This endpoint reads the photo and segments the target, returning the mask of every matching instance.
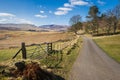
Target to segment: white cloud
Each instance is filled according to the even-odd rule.
[[[15,15],[8,13],[0,13],[0,17],[15,17]]]
[[[105,4],[106,3],[100,0],[97,1],[97,2],[102,5],[103,5]]]
[[[44,11],[40,11],[40,13],[44,13]]]
[[[89,2],[82,0],[69,0],[69,3],[64,3],[64,7],[73,7],[79,5],[77,6],[89,5]]]
[[[0,23],[21,23],[34,24],[32,22],[27,20],[16,17],[16,15],[9,13],[0,13]]]
[[[89,3],[85,1],[81,0],[71,0],[71,4],[75,6],[77,5],[81,6],[84,5],[88,5]]]
[[[55,15],[64,15],[68,13],[68,12],[73,10],[74,6],[80,6],[89,5],[89,2],[82,0],[69,0],[69,2],[68,3],[64,3],[64,6],[62,7],[57,8],[57,11],[54,12]]]
[[[71,11],[73,9],[71,8],[63,7],[59,7],[56,12],[53,13],[56,15],[64,15],[68,13],[68,11]]]
[[[59,8],[58,9],[58,10],[67,11],[71,11],[73,9],[65,7],[61,7]]]
[[[4,22],[8,20],[6,19],[2,18],[4,19],[0,19],[0,22]]]
[[[68,13],[68,11],[57,11],[53,14],[58,15],[64,15]]]
[[[24,19],[16,18],[11,19],[9,18],[2,18],[4,19],[0,19],[0,23],[14,23],[23,24],[21,23],[30,24],[35,24],[32,22]]]
[[[69,3],[64,3],[64,7],[75,7]]]
[[[35,16],[35,17],[42,18],[47,18],[47,15],[44,15],[38,14],[36,15]]]

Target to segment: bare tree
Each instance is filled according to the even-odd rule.
[[[106,19],[107,17],[106,21],[108,25],[108,35],[109,33],[112,28],[113,34],[115,34],[117,29],[120,18],[120,4],[118,4],[115,8],[111,9],[106,12]]]
[[[76,24],[81,21],[81,16],[80,15],[76,15],[71,17],[69,22],[71,26],[75,24]]]
[[[107,11],[103,17],[104,22],[106,22],[106,30],[108,35],[109,35],[111,30],[112,30],[113,22],[114,21],[113,18],[114,18],[112,10],[111,9]]]
[[[115,15],[117,19],[120,19],[120,4],[118,4],[113,10],[113,14]]]
[[[81,29],[82,29],[82,27],[81,16],[80,15],[76,15],[72,17],[71,17],[69,22],[71,26],[69,29],[71,31],[75,33],[76,35],[77,33],[77,31]]]
[[[113,27],[113,33],[115,34],[116,33],[117,25],[120,19],[120,4],[119,4],[112,10],[114,11],[112,11],[114,16],[113,17],[114,22]]]

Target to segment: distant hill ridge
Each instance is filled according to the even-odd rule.
[[[70,26],[64,25],[56,25],[54,24],[50,25],[46,25],[36,26],[32,24],[0,24],[0,30],[30,30],[43,31],[52,31],[50,30],[59,31],[63,31],[68,30],[66,29]]]
[[[66,29],[70,26],[65,25],[60,25],[53,24],[49,25],[45,25],[39,26],[39,28],[44,29],[45,29],[48,30],[46,29],[51,30],[59,31],[63,31],[68,30]]]
[[[37,26],[30,24],[0,24],[0,29],[15,30],[28,30],[32,29],[33,30],[38,30],[36,29],[40,30],[39,29]]]

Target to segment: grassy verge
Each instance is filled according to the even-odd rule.
[[[71,48],[69,55],[65,56],[64,58],[65,62],[64,60],[62,64],[64,65],[64,66],[63,70],[64,74],[60,74],[66,79],[64,80],[67,80],[68,76],[68,72],[69,74],[71,67],[72,69],[72,66],[76,59],[80,51],[81,47],[81,41],[83,40],[79,39],[77,43]]]
[[[114,36],[106,37],[94,39],[95,42],[104,50],[107,54],[118,62],[120,63],[120,35],[118,35]]]
[[[53,58],[48,58],[47,61],[43,61],[43,63],[52,68],[53,68],[53,72],[58,75],[65,79],[66,80],[67,80],[68,76],[68,72],[69,74],[71,67],[72,69],[72,66],[76,59],[78,55],[82,45],[82,43],[81,45],[82,39],[81,38],[77,40],[79,41],[70,48],[71,47],[69,47],[62,51],[62,59],[61,61],[61,56],[60,58],[61,54],[58,53],[59,58],[58,59],[60,60],[56,61],[58,60],[54,58],[56,55],[57,54],[53,54],[52,57]]]

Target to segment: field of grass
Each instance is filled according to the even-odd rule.
[[[52,69],[53,73],[58,75],[62,77],[62,78],[66,78],[64,79],[67,80],[68,74],[73,64],[77,57],[79,52],[82,45],[82,39],[80,39],[82,38],[78,39],[77,43],[76,43],[72,46],[70,46],[66,48],[63,50],[62,51],[62,55],[61,52],[59,52],[56,54],[52,54],[45,59],[39,60],[40,59],[36,59],[38,60],[36,61],[41,63],[41,65],[45,65],[49,68]],[[12,60],[6,60],[3,58],[1,58],[2,63],[1,61],[1,63],[5,65],[11,65],[11,62],[13,66],[15,62],[18,61],[19,61],[19,59],[17,60],[18,59]],[[4,69],[5,66],[4,66],[0,64],[0,72],[3,68]],[[2,78],[1,79],[7,80],[7,77],[1,76]],[[6,56],[11,56],[12,57],[10,54],[8,55],[3,55]],[[18,50],[16,49],[14,50],[12,51],[14,51]],[[19,79],[17,80],[22,80],[20,79]],[[7,52],[9,52],[8,50]],[[20,58],[20,55],[19,56]]]
[[[22,31],[0,31],[0,49],[8,48],[15,47],[20,47],[21,43],[24,42],[27,44],[25,45],[34,44],[39,44],[45,42],[51,42],[59,40],[63,40],[69,38],[71,38],[72,33],[71,35],[71,33],[67,33],[66,31],[66,33],[54,32],[36,32]]]
[[[78,39],[77,43],[74,44],[74,45],[69,46],[63,50],[62,51],[62,55],[61,52],[56,53],[58,54],[53,54],[47,57],[47,59],[43,59],[41,60],[37,59],[37,61],[41,63],[41,65],[46,65],[47,67],[52,69],[54,73],[64,78],[65,78],[65,80],[67,79],[67,76],[77,56],[81,47],[81,45],[82,39],[80,39],[82,38]],[[58,49],[58,51],[67,44],[65,43],[69,44],[68,43],[63,41],[63,42],[61,40],[67,40],[75,38],[74,37],[74,35],[70,33],[55,33],[57,32],[47,33],[31,32],[25,32],[24,33],[23,37],[24,36],[23,40],[25,37],[26,39],[31,41],[30,44],[32,44],[35,42],[33,41],[39,38],[42,38],[44,42],[50,41],[48,42],[60,40],[62,42],[61,44],[60,42],[54,43],[53,47],[55,50]],[[15,62],[12,58],[15,54],[20,48],[21,47],[16,48],[8,48],[4,47],[4,49],[0,49],[0,71],[4,69],[5,67],[5,65],[10,65],[11,61],[12,62],[16,63]],[[7,40],[1,40],[0,45],[5,41],[7,42],[5,44],[9,46],[9,41],[10,39],[12,42],[14,46],[16,43],[14,39],[19,40],[17,41],[22,40],[20,37],[20,34],[24,32],[18,32],[17,31],[15,32],[9,32],[10,35],[11,33],[11,37]],[[32,46],[34,47],[27,47],[27,50],[29,50],[33,49],[33,52],[36,47],[37,46]],[[14,59],[17,61],[18,58],[19,60],[21,56],[21,52],[17,57],[17,59]],[[37,40],[38,43],[42,43],[42,41]],[[4,78],[0,78],[1,79],[6,80],[6,77],[2,77]],[[32,38],[32,40],[28,38],[28,37]],[[74,41],[74,40],[71,42],[74,43]],[[7,33],[3,33],[4,35]],[[44,47],[46,46],[41,46]],[[75,41],[76,43],[76,39]],[[60,44],[60,48],[59,46]],[[2,36],[3,38],[3,35]],[[11,44],[10,46],[11,47]]]
[[[0,38],[4,37],[5,35],[9,35],[10,37],[8,39],[0,40],[0,62],[11,59],[17,52],[20,48],[21,44],[21,42],[25,42],[27,44],[25,45],[35,44],[39,44],[45,42],[53,42],[59,40],[63,40],[70,39],[74,37],[74,35],[70,33],[66,33],[54,32],[37,32],[21,31],[4,31],[0,32]],[[31,49],[37,48],[36,47],[36,46],[33,47],[35,48],[31,47]],[[17,48],[13,48],[16,46],[17,46]],[[29,51],[30,46],[29,48],[27,48]],[[18,59],[20,57],[19,55]]]
[[[120,35],[116,35],[114,36],[110,36],[98,38],[94,39],[94,40],[99,46],[99,47],[103,49],[107,54],[118,62],[120,63]]]

